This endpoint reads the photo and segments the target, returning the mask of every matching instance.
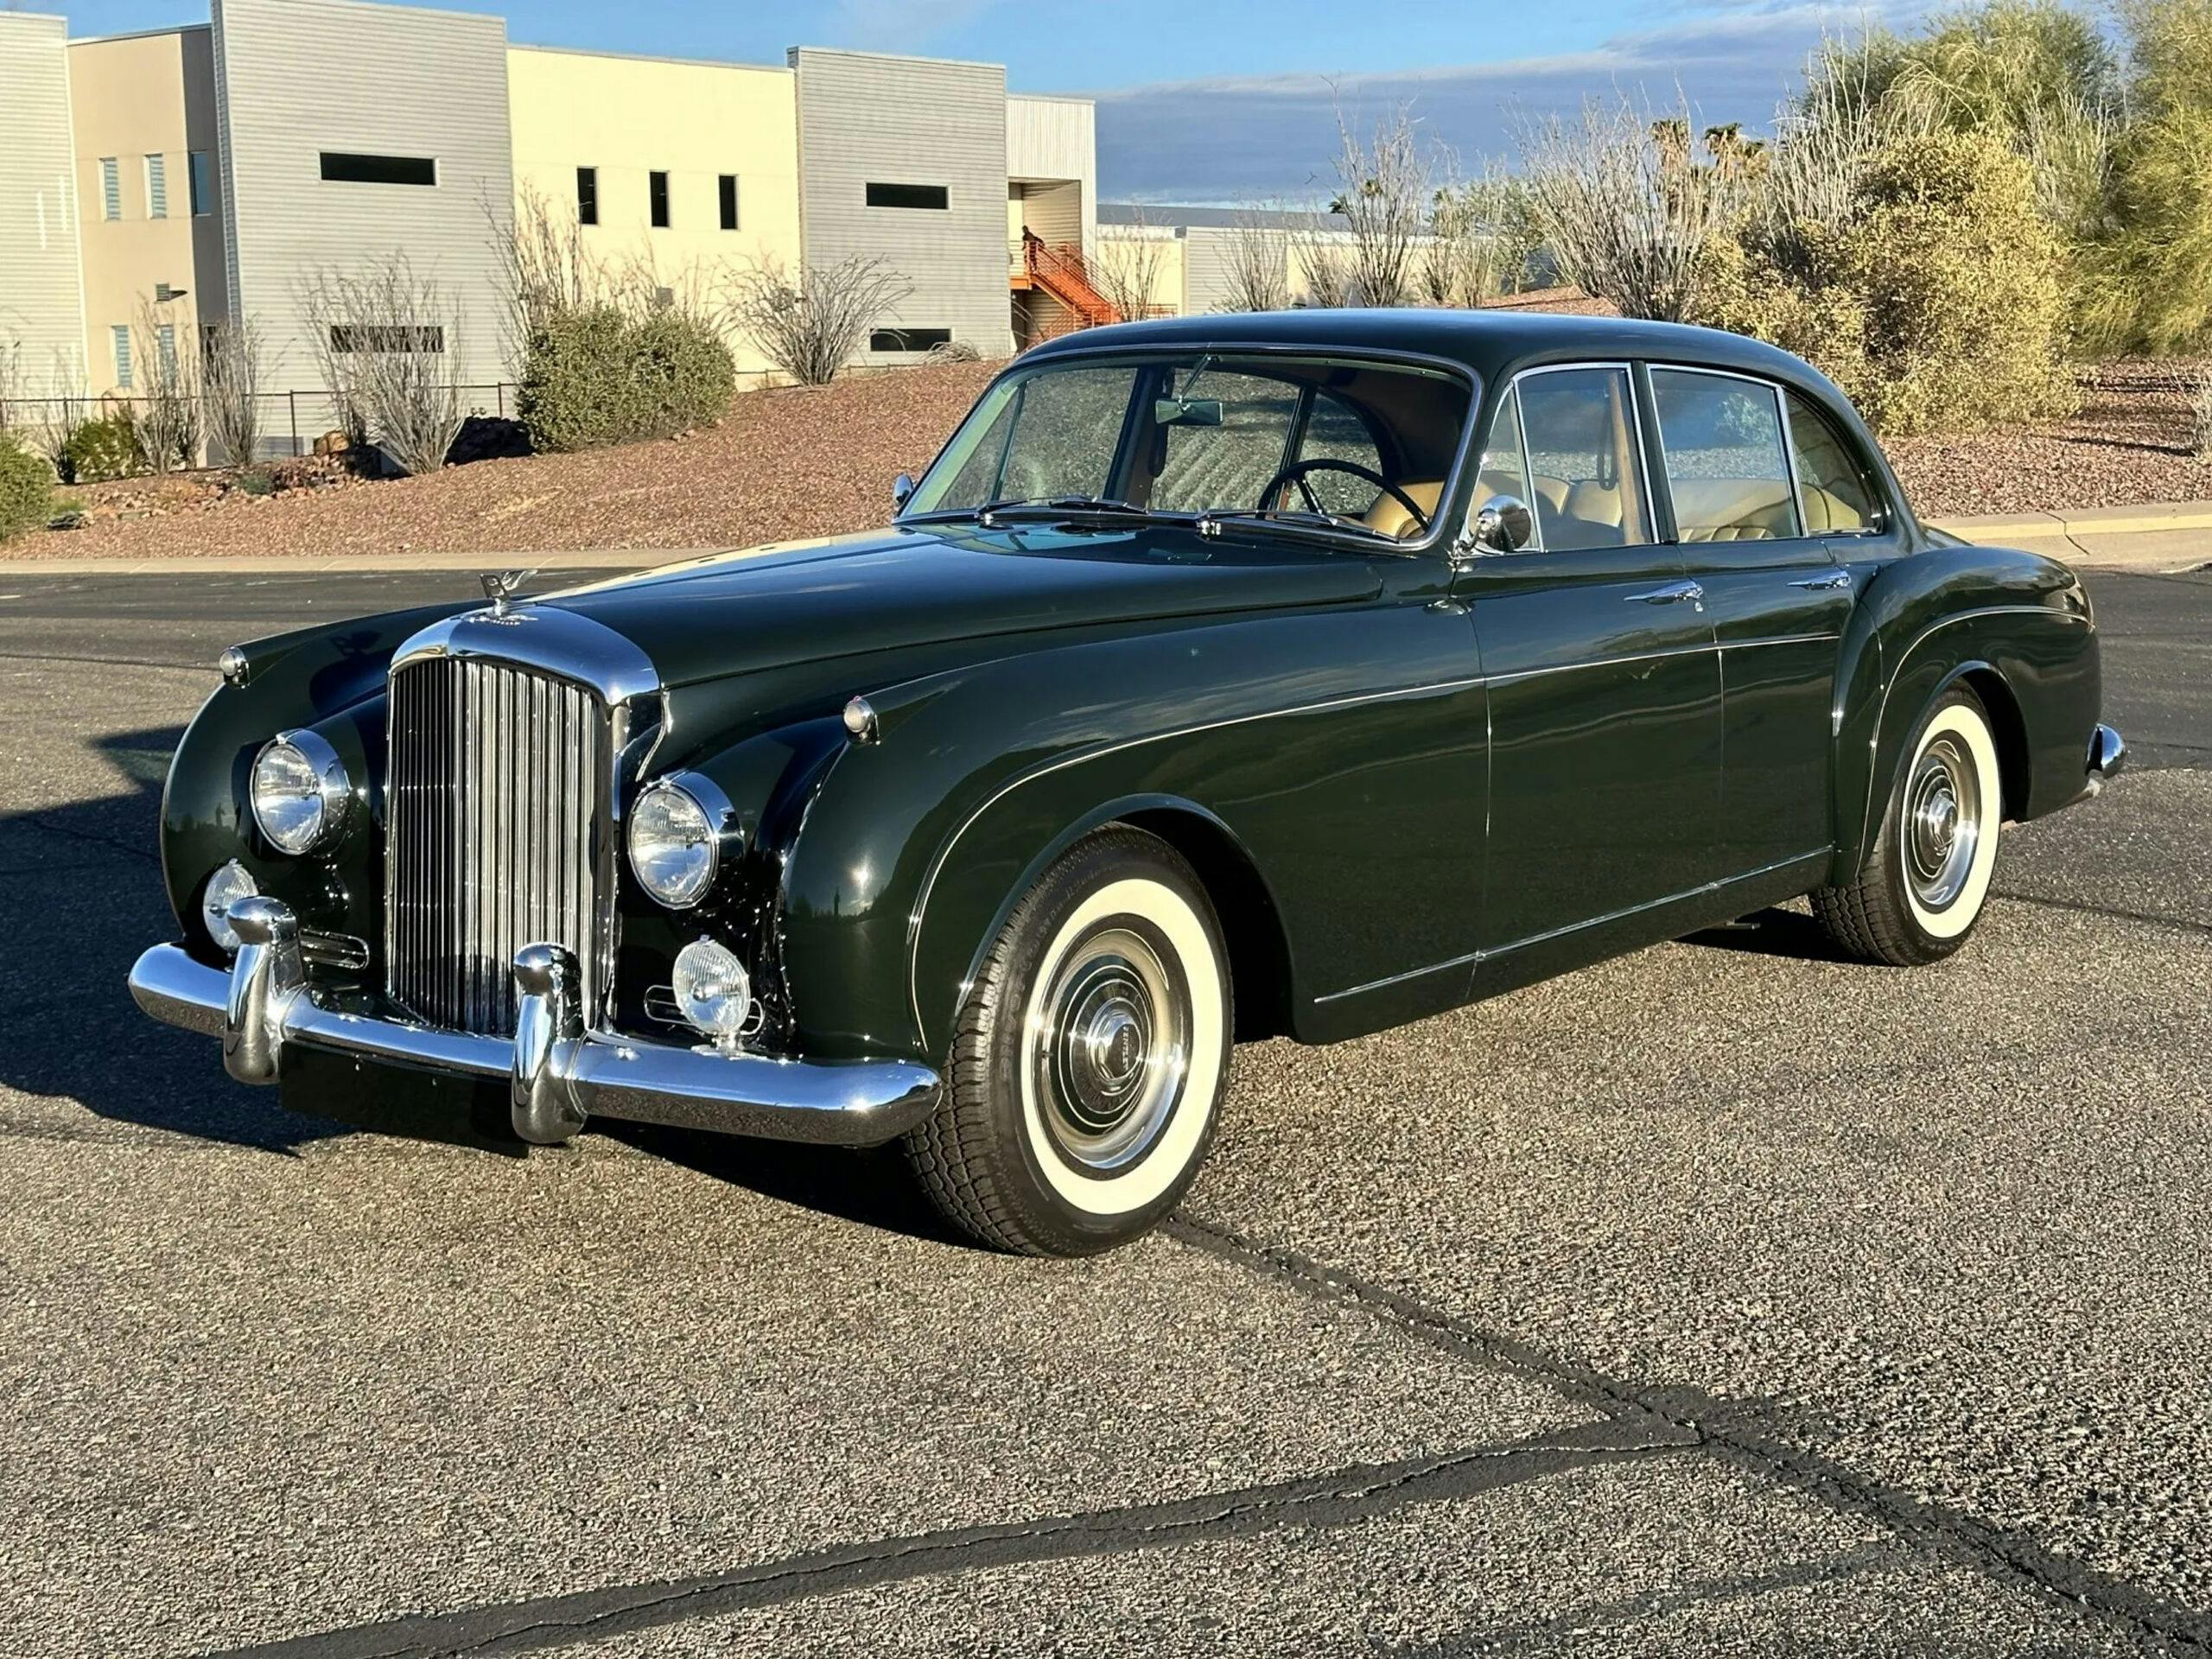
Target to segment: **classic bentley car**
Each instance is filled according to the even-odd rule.
[[[2088,596],[2064,565],[1925,530],[1847,399],[1802,361],[1751,340],[1681,327],[1492,313],[1324,311],[1177,319],[1090,331],[1035,348],[998,376],[881,532],[694,560],[562,593],[405,611],[238,645],[175,755],[163,805],[162,866],[182,938],[144,952],[130,985],[149,1014],[221,1039],[230,1074],[326,1111],[348,1078],[442,1090],[439,1109],[537,1144],[563,1142],[598,1116],[855,1147],[902,1141],[918,1179],[953,1222],[989,1245],[1047,1255],[1092,1252],[1137,1236],[1179,1201],[1210,1147],[1237,1039],[1328,1042],[1407,1021],[1802,896],[1841,948],[1873,963],[1929,963],[1959,949],[1983,912],[2002,827],[2093,794],[2125,753],[2100,716],[2099,647]]]

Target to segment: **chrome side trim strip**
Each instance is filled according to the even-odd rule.
[[[1710,881],[1662,898],[1627,906],[1590,919],[1542,931],[1503,945],[1472,952],[1432,965],[1389,976],[1317,997],[1316,1004],[1328,1003],[1455,968],[1474,968],[1484,961],[1624,919],[1686,899],[1709,894],[1796,865],[1829,857],[1834,848],[1827,848],[1777,860],[1748,871]]]

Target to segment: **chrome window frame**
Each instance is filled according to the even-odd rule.
[[[1484,384],[1484,377],[1466,363],[1445,356],[1382,347],[1339,346],[1315,343],[1255,342],[1224,337],[1217,340],[1058,350],[1039,362],[1017,359],[991,382],[976,401],[1014,375],[1030,376],[1061,366],[1105,366],[1120,361],[1143,363],[1166,358],[1283,358],[1382,368],[1412,369],[1438,375],[1465,388],[1468,400],[1458,444],[1427,532],[1419,541],[1391,543],[1322,525],[1273,525],[1343,550],[1389,557],[1412,556],[1447,549],[1447,505],[1465,482]],[[918,528],[956,519],[962,509],[935,509],[912,517],[902,508],[892,523]],[[917,480],[917,492],[943,460],[969,416],[965,415]],[[1125,431],[1116,449],[1117,462],[1128,436]],[[1448,545],[1458,546],[1465,532],[1453,531]]]
[[[1796,514],[1797,529],[1789,540],[1814,539],[1816,534],[1808,529],[1787,410],[1786,389],[1779,382],[1758,375],[1738,371],[1675,362],[1645,360],[1646,375],[1669,372],[1700,375],[1742,382],[1765,389],[1773,398],[1791,505]],[[1676,543],[1683,543],[1682,528],[1675,509],[1673,482],[1670,472],[1668,475],[1669,514]],[[1651,416],[1661,444],[1662,467],[1665,463],[1665,442],[1662,419],[1657,406],[1656,385]]]
[[[1500,397],[1511,396],[1522,458],[1524,482],[1533,498],[1528,504],[1533,525],[1530,544],[1508,552],[1483,547],[1473,540],[1473,519],[1481,505],[1471,498],[1459,537],[1460,544],[1471,548],[1473,557],[1497,557],[1554,552],[1544,544],[1541,513],[1535,502],[1532,455],[1526,430],[1525,407],[1518,391],[1523,380],[1554,373],[1594,370],[1617,372],[1625,380],[1644,507],[1651,536],[1646,541],[1622,543],[1624,547],[1669,545],[1659,537],[1643,423],[1644,410],[1633,359],[1580,359],[1538,365],[1516,371]]]

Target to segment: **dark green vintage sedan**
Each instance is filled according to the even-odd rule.
[[[882,532],[696,561],[562,594],[387,614],[239,645],[176,754],[164,800],[163,868],[183,938],[145,952],[130,984],[153,1016],[221,1038],[229,1071],[312,1110],[414,1090],[465,1125],[553,1144],[600,1116],[830,1144],[904,1143],[919,1182],[957,1224],[995,1246],[1072,1255],[1131,1239],[1176,1204],[1206,1155],[1237,1039],[1331,1041],[1409,1020],[1803,894],[1839,944],[1872,963],[1929,963],[1960,948],[1983,911],[2002,826],[2092,794],[2125,753],[2100,715],[2099,648],[2088,597],[2064,565],[1925,531],[1849,404],[1805,363],[1749,340],[1685,327],[1520,315],[1324,311],[1184,319],[1090,331],[1032,351],[996,379]]]

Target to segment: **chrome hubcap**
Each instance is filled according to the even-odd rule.
[[[1916,760],[1903,806],[1903,836],[1906,876],[1918,903],[1929,912],[1939,911],[1958,899],[1972,870],[1980,836],[1982,813],[1979,777],[1970,757],[1953,737],[1947,734],[1933,741]]]
[[[1075,1166],[1094,1173],[1111,1173],[1142,1157],[1173,1112],[1186,1070],[1192,1020],[1188,989],[1170,956],[1140,924],[1109,923],[1081,940],[1064,957],[1038,1005],[1039,1015],[1026,1036],[1027,1060],[1047,1129],[1056,1147]]]

